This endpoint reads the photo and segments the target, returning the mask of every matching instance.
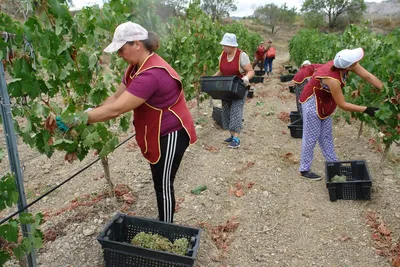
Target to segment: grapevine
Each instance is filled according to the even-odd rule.
[[[87,7],[73,14],[68,9],[68,0],[42,0],[36,2],[39,6],[37,11],[32,3],[22,22],[4,13],[0,13],[0,32],[7,32],[14,38],[6,40],[0,37],[0,58],[11,78],[6,86],[13,103],[12,112],[16,132],[25,143],[50,158],[55,155],[55,151],[63,151],[65,161],[83,160],[93,149],[101,159],[111,194],[115,193],[110,176],[107,155],[117,147],[119,131],[127,131],[131,122],[131,114],[126,114],[109,122],[87,125],[87,115],[84,111],[88,108],[100,105],[115,91],[127,66],[125,62],[114,54],[110,56],[102,54],[103,48],[111,42],[116,26],[128,20],[134,21],[149,30],[157,32],[161,37],[161,49],[157,52],[176,69],[182,79],[187,99],[197,97],[200,103],[203,97],[199,92],[199,76],[211,75],[218,70],[218,57],[222,50],[219,43],[225,31],[237,34],[242,49],[250,54],[262,37],[251,33],[240,23],[224,26],[211,20],[200,8],[200,1],[192,1],[184,17],[166,19],[158,17],[156,11],[159,0],[111,0],[104,4],[101,9],[97,6]],[[37,228],[43,219],[40,215],[23,214],[19,220],[12,219],[7,223],[0,226],[0,241],[1,246],[0,255],[2,260],[6,261],[13,255],[20,257],[32,248],[25,239],[18,239],[18,224],[32,224],[33,245],[36,249],[41,246],[42,234]],[[0,205],[15,205],[18,198],[15,187],[5,190],[6,185],[15,184],[13,176],[5,176],[0,182],[0,192],[8,192],[7,200],[0,198]],[[56,124],[57,115],[70,126],[67,132],[59,131]],[[0,161],[4,156],[4,152],[0,147]]]

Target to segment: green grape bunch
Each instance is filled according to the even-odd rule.
[[[173,243],[167,238],[162,236],[158,234],[153,234],[144,232],[140,232],[131,240],[131,244],[145,248],[150,249],[169,252],[184,256],[188,252],[189,241],[185,238],[176,239]]]

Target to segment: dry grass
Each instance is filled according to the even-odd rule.
[[[391,31],[395,29],[396,28],[400,27],[400,18],[381,18],[377,19],[372,19],[371,22],[371,26],[374,27],[380,28],[384,30]]]

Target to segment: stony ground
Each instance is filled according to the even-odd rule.
[[[379,256],[375,247],[386,245],[372,239],[372,229],[367,224],[373,213],[385,222],[384,227],[395,242],[400,236],[400,184],[399,149],[395,145],[385,163],[379,162],[382,156],[373,140],[374,134],[366,128],[358,140],[359,122],[349,125],[339,119],[334,120],[334,133],[336,151],[341,160],[366,160],[373,181],[371,201],[342,200],[330,202],[325,180],[315,182],[302,179],[298,176],[298,168],[301,140],[292,138],[285,119],[290,111],[295,110],[295,96],[288,91],[288,83],[281,83],[279,77],[289,59],[287,47],[290,36],[282,34],[273,38],[277,49],[277,58],[274,62],[274,74],[255,86],[255,97],[246,101],[242,136],[242,148],[232,151],[220,142],[227,137],[227,132],[219,128],[211,118],[212,109],[207,101],[201,104],[199,110],[191,103],[193,113],[197,123],[198,142],[189,148],[182,163],[175,182],[178,204],[174,223],[203,228],[195,267],[220,266],[244,267],[251,266],[289,266],[382,267],[391,266],[389,256]],[[154,218],[157,212],[149,167],[140,154],[134,141],[129,141],[109,156],[112,179],[118,186],[118,201],[104,196],[107,189],[101,164],[97,163],[32,207],[31,211],[45,213],[46,221],[42,226],[46,243],[37,254],[38,264],[43,267],[66,266],[104,266],[102,249],[96,238],[110,218],[119,212]],[[25,166],[24,175],[27,198],[31,201],[59,183],[96,158],[93,154],[82,162],[66,163],[60,153],[49,159],[40,155],[21,143],[19,147],[20,157]],[[325,163],[319,149],[316,148],[313,171],[325,175]],[[190,194],[190,190],[200,185],[206,185],[208,189],[199,195]],[[7,161],[2,162],[1,169],[7,169]]]

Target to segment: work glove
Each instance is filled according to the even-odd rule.
[[[375,112],[379,110],[379,108],[375,107],[367,107],[365,111],[362,113],[365,113],[372,117],[376,116],[375,115]]]
[[[63,132],[67,132],[69,130],[69,126],[63,122],[60,116],[56,116],[56,123],[59,130]]]
[[[249,78],[246,76],[245,75],[242,79],[243,82],[246,87],[249,83]]]

